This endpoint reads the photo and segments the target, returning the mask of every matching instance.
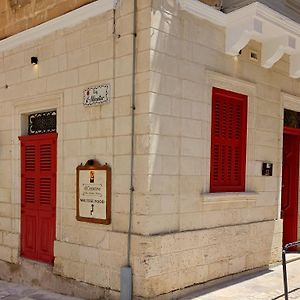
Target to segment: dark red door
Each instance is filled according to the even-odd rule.
[[[28,258],[49,263],[53,263],[54,256],[53,253],[53,246],[55,237],[56,215],[56,170],[57,148],[57,133],[44,134],[29,136],[24,136],[19,138],[21,142],[21,255]]]
[[[298,199],[299,177],[299,136],[290,134],[284,134],[283,141],[283,158],[282,181],[282,202],[281,206],[283,221],[283,245],[297,240],[297,231],[298,209]]]

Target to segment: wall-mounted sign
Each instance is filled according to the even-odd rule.
[[[77,166],[77,190],[76,194],[77,200],[77,220],[87,222],[106,224],[110,224],[111,220],[111,168],[107,165],[102,165],[98,162],[94,160],[90,160],[84,165]]]
[[[94,87],[90,87],[84,90],[83,95],[83,104],[86,105],[90,106],[91,105],[102,104],[110,102],[110,85],[108,84],[105,84]]]
[[[272,176],[273,168],[273,164],[268,162],[263,162],[262,165],[262,175],[265,176]]]

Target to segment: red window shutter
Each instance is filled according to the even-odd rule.
[[[56,208],[56,162],[57,152],[56,147],[57,133],[20,137],[21,143],[21,235],[21,255],[36,260],[53,263],[53,245],[55,237],[56,216],[55,212]]]
[[[216,88],[213,88],[212,103],[212,116],[211,139],[211,161],[210,192],[236,192],[245,190],[245,175],[246,153],[247,118],[247,96],[224,90]]]

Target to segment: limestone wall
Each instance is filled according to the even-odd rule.
[[[136,137],[135,142],[135,166],[133,214],[133,236],[132,255],[135,296],[152,297],[230,274],[265,265],[279,259],[282,231],[278,208],[280,182],[283,102],[281,91],[295,95],[300,93],[299,85],[288,77],[288,61],[285,57],[269,70],[261,68],[258,62],[249,61],[249,51],[254,48],[260,55],[260,45],[252,42],[237,59],[224,55],[224,30],[181,11],[174,0],[138,0]],[[117,8],[114,28],[113,10],[67,29],[57,31],[37,41],[25,44],[0,54],[0,260],[23,264],[19,256],[20,240],[20,148],[18,136],[26,133],[26,115],[30,112],[57,109],[58,153],[57,232],[53,273],[117,291],[120,287],[119,277],[120,269],[126,262],[130,177],[132,26],[132,1],[121,1],[121,7]],[[213,85],[248,95],[248,112],[246,193],[209,194],[211,91]],[[112,166],[112,224],[108,226],[75,221],[75,175],[77,165],[93,158]],[[108,104],[92,107],[82,106],[82,92],[86,87],[110,82],[112,89],[112,101]],[[261,177],[261,165],[264,160],[274,162],[273,177]],[[30,56],[38,56],[40,65],[33,67],[30,63]]]
[[[154,211],[155,218],[161,220],[160,226],[153,225],[149,230],[149,234],[161,232],[189,230],[277,219],[280,186],[283,115],[282,91],[292,94],[299,94],[299,84],[288,77],[288,60],[286,56],[270,70],[260,67],[260,62],[250,61],[250,50],[255,50],[260,56],[260,45],[252,42],[245,48],[240,56],[235,58],[224,54],[224,30],[179,10],[174,1],[154,1],[152,17],[151,43],[150,122],[150,146],[152,157],[149,168],[149,178],[150,192],[156,200],[151,202],[153,208],[168,206],[168,210],[158,209]],[[246,174],[246,194],[230,193],[209,194],[210,141],[211,115],[211,91],[214,86],[248,95],[247,153]],[[271,161],[274,165],[273,177],[263,177],[261,173],[262,161]]]
[[[120,289],[119,276],[121,266],[126,265],[127,251],[127,239],[129,200],[130,178],[131,92],[132,36],[132,1],[123,1],[116,11],[114,29],[114,12],[110,11],[72,27],[57,31],[45,37],[0,53],[0,100],[1,104],[0,119],[0,171],[3,178],[0,183],[0,260],[23,265],[20,256],[20,147],[18,136],[27,134],[27,115],[32,112],[57,109],[57,127],[58,137],[56,239],[54,247],[55,260],[53,270],[55,274],[118,291]],[[96,159],[103,163],[108,163],[112,168],[112,223],[108,225],[92,224],[76,221],[76,167],[89,159]],[[136,173],[140,176],[136,183],[136,188],[139,192],[146,185],[143,174],[147,172],[147,136],[149,132],[148,110],[149,50],[150,1],[138,1],[138,39],[136,133]],[[108,82],[111,86],[111,102],[100,106],[83,107],[83,91],[88,87],[97,85]],[[37,56],[40,64],[33,66],[30,62],[31,56]],[[137,204],[135,211],[144,209]]]
[[[33,27],[71,11],[79,7],[92,2],[96,0],[50,0],[52,1],[44,0],[2,0],[0,3],[0,40],[22,31]]]
[[[181,294],[165,295],[166,294],[187,287],[202,283],[231,274],[238,273],[244,270],[249,270],[263,266],[267,266],[270,261],[277,261],[280,257],[281,232],[282,232],[281,222],[270,221],[236,226],[212,228],[212,229],[181,232],[159,236],[134,237],[134,257],[133,266],[136,276],[134,276],[134,289],[136,295],[156,299],[157,295],[162,295],[161,299],[174,299]]]
[[[136,277],[136,286],[148,287],[137,291],[140,296],[152,296],[205,281],[265,265],[280,259],[282,225],[279,219],[281,174],[283,111],[286,104],[282,97],[282,92],[293,95],[299,95],[300,90],[297,82],[288,77],[288,57],[284,57],[269,70],[260,67],[260,60],[256,61],[250,60],[250,50],[256,51],[259,59],[261,49],[258,43],[252,42],[245,48],[240,56],[235,58],[224,54],[224,30],[180,10],[175,1],[165,1],[155,0],[152,7],[150,54],[150,131],[148,189],[149,196],[143,218],[145,234],[160,236],[155,237],[159,246],[151,254],[145,253],[140,260],[135,261],[135,270],[146,269],[144,277]],[[213,86],[248,95],[246,193],[209,193],[210,140],[211,116],[211,91]],[[260,174],[263,161],[273,162],[273,177],[264,177]],[[174,244],[167,246],[168,255],[162,252],[163,246],[169,241]],[[189,250],[180,248],[189,244],[190,239],[194,244]],[[146,259],[145,268],[141,267],[142,261]]]

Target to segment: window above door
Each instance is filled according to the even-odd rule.
[[[56,111],[45,111],[47,112],[42,112],[30,114],[28,116],[28,135],[39,134],[47,133],[56,132]]]
[[[295,111],[287,109],[284,109],[284,125],[285,127],[296,128],[300,128],[300,112]]]

